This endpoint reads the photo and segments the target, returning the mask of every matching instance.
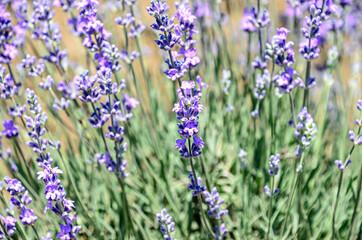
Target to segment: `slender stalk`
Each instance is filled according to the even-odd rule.
[[[303,106],[309,107],[308,106],[309,89],[309,83],[308,79],[310,78],[311,60],[310,62],[308,59],[306,69],[305,84],[305,88],[303,100]]]
[[[291,108],[292,118],[293,124],[295,127],[296,121],[295,114],[295,110],[293,100],[291,93],[289,93],[289,97]]]
[[[205,225],[205,226],[209,232],[209,233],[213,235],[213,231],[206,220],[206,218],[203,209],[202,204],[202,200],[200,194],[197,194],[197,197],[200,210],[200,214],[202,218]],[[190,164],[192,171],[195,183],[196,185],[197,183],[197,177],[193,162],[192,154],[191,149],[191,142],[189,138],[188,140],[189,151],[190,157]]]
[[[350,225],[349,223],[349,228],[347,240],[351,239],[353,227],[354,223],[354,221],[358,212],[358,207],[361,194],[362,182],[362,168],[361,166],[358,179],[357,194],[354,209],[351,220]]]
[[[271,135],[271,153],[273,153],[275,144],[274,143],[274,123],[273,106],[273,86],[272,81],[271,82],[270,84],[269,91],[269,116]],[[271,77],[271,80],[272,80],[273,76],[275,67],[275,62],[273,61]]]
[[[269,203],[269,207],[268,220],[268,224],[267,239],[269,239],[271,224],[271,218],[272,214],[273,202],[274,184],[275,177],[273,175],[272,180],[272,189],[270,198]]]
[[[31,225],[32,228],[38,240],[40,240],[41,239],[35,227],[33,226],[35,225]]]
[[[342,186],[343,178],[343,171],[341,171],[338,185],[338,189],[337,192],[336,197],[333,214],[332,221],[332,240],[334,239],[335,233],[335,222],[336,212],[338,205],[339,196],[341,187]],[[355,148],[355,143],[351,148],[347,157],[345,160],[344,165],[346,165],[348,161],[349,161],[352,154]],[[356,135],[359,135],[361,130],[361,126],[358,130],[358,134]],[[357,202],[357,206],[358,204],[358,200]],[[360,189],[357,190],[360,191]],[[356,211],[356,207],[355,208]],[[347,239],[349,239],[348,237]],[[362,169],[361,170],[362,172]]]
[[[338,204],[339,196],[342,183],[343,179],[343,171],[341,171],[340,174],[338,186],[334,208],[332,222],[332,240],[334,239],[335,233],[335,221],[336,211]]]
[[[294,195],[296,187],[297,187],[299,180],[299,176],[298,172],[294,172],[297,170],[294,168],[293,184],[291,192],[288,197],[288,203],[287,207],[286,216],[283,222],[282,228],[281,237],[283,237],[285,231],[286,225],[286,223],[288,219],[290,213],[290,209]],[[298,159],[302,161],[303,157],[304,154],[302,153],[300,157],[296,159],[295,166],[296,168],[298,161]]]

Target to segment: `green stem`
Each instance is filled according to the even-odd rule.
[[[298,172],[295,172],[296,170],[294,167],[293,172],[294,172],[293,181],[294,182],[292,188],[291,192],[288,197],[288,203],[287,207],[286,216],[283,222],[282,228],[281,237],[283,237],[285,230],[287,221],[290,213],[290,209],[292,202],[295,191],[296,188],[298,184],[299,178]],[[296,168],[298,161],[298,159],[302,160],[303,156],[303,152],[300,157],[296,159],[295,166]]]
[[[358,207],[361,194],[362,182],[362,168],[361,166],[358,179],[357,194],[354,209],[352,216],[351,221],[349,225],[349,228],[347,240],[351,239],[352,233],[354,222],[354,220],[358,212]]]
[[[335,221],[336,211],[338,204],[339,196],[342,183],[343,179],[343,171],[341,171],[340,174],[338,186],[334,208],[332,222],[332,240],[334,239],[335,233]]]
[[[40,240],[41,239],[36,229],[32,224],[31,226],[38,240]]]
[[[272,189],[270,198],[269,203],[269,207],[268,220],[268,224],[267,239],[269,239],[271,224],[271,218],[272,214],[273,202],[274,184],[274,181],[275,179],[273,175],[272,180]]]

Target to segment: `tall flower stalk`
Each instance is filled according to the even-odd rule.
[[[362,119],[356,119],[356,125],[359,127],[356,135],[351,129],[349,132],[349,138],[353,145],[352,146],[347,157],[346,158],[344,162],[340,160],[335,160],[335,164],[339,169],[340,171],[339,176],[338,187],[336,195],[335,202],[333,210],[332,223],[332,239],[334,239],[336,230],[336,213],[338,205],[340,192],[342,186],[344,170],[352,163],[351,158],[351,156],[356,146],[361,145],[362,145],[362,134],[361,130],[362,126]],[[358,202],[360,193],[360,189],[357,190],[358,193],[357,196],[356,206],[353,213],[351,220],[352,225],[355,217],[356,207],[358,206]],[[362,100],[358,100],[357,108],[361,113],[362,111]],[[351,234],[351,228],[350,226],[349,235],[350,236]],[[360,180],[361,176],[359,176],[359,182],[362,181]],[[358,185],[360,186],[360,182]]]
[[[269,172],[268,170],[269,175],[272,177],[271,185],[271,189],[268,185],[264,187],[266,194],[269,198],[269,203],[268,220],[268,224],[267,239],[269,239],[270,235],[271,221],[273,206],[273,199],[274,195],[278,194],[279,190],[280,189],[276,188],[274,190],[275,184],[275,177],[278,173],[280,169],[279,163],[280,159],[280,155],[278,154],[270,156],[269,167]]]

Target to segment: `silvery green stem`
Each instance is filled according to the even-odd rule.
[[[267,235],[267,239],[269,239],[271,224],[272,209],[273,205],[273,200],[274,186],[274,182],[275,178],[273,174],[272,181],[271,196],[270,195],[269,205],[268,222],[268,228]]]
[[[332,240],[334,239],[335,233],[335,221],[336,211],[338,204],[339,196],[342,183],[343,179],[343,171],[341,171],[340,174],[338,186],[334,208],[332,220]]]
[[[296,171],[294,167],[294,171],[293,182],[294,182],[292,187],[291,192],[288,197],[288,203],[287,207],[286,216],[283,222],[282,228],[281,237],[283,237],[285,231],[286,223],[288,219],[290,212],[290,208],[292,204],[293,199],[296,187],[297,187],[299,180],[299,176],[298,172],[294,172]],[[302,163],[304,154],[303,152],[297,159],[296,157],[295,167],[296,167],[298,163],[298,158]]]
[[[351,221],[349,225],[349,228],[347,240],[351,239],[353,227],[355,218],[358,212],[358,207],[361,194],[362,182],[362,168],[361,166],[359,176],[358,178],[357,195],[355,203],[354,210],[352,216]]]

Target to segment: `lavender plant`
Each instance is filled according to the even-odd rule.
[[[310,1],[278,0],[242,3],[238,1],[168,1],[154,0],[149,2],[130,0],[34,0],[0,0],[0,177],[5,181],[0,183],[0,239],[176,239],[358,239],[360,234],[362,174],[358,158],[361,154],[361,80],[360,76],[361,8],[359,1],[341,0],[314,0]]]

